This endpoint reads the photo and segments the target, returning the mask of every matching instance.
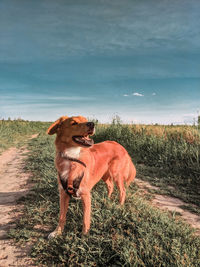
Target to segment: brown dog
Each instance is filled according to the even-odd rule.
[[[49,238],[53,237],[62,233],[66,219],[66,215],[70,198],[71,196],[82,199],[84,215],[83,218],[83,233],[85,234],[89,231],[90,227],[91,199],[90,192],[94,185],[102,179],[106,183],[108,191],[108,196],[110,197],[113,191],[113,181],[115,182],[119,190],[120,196],[120,204],[124,204],[126,193],[124,182],[126,182],[127,186],[134,180],[136,174],[136,170],[132,162],[130,157],[124,147],[113,141],[107,141],[93,145],[93,141],[88,137],[94,134],[95,131],[93,122],[88,122],[87,119],[81,116],[73,117],[69,117],[63,116],[50,126],[47,131],[48,135],[57,134],[55,142],[56,150],[56,155],[55,162],[58,173],[58,178],[60,197],[60,214],[58,226],[49,236]]]

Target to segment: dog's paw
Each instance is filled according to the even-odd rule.
[[[51,232],[48,236],[48,239],[52,239],[60,235],[61,235],[61,233],[55,230],[56,231]]]
[[[83,229],[82,231],[82,235],[85,236],[89,234],[89,229]]]

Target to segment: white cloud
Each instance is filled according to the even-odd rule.
[[[127,94],[122,95],[125,97],[126,97],[130,96]]]
[[[90,97],[78,96],[65,96],[59,97],[54,96],[50,97],[46,97],[43,99],[54,100],[54,101],[61,100],[66,100],[73,101],[77,101],[82,100],[80,101],[85,100],[94,100],[94,97]]]
[[[153,94],[152,92],[152,96],[155,96],[156,95],[155,91]]]
[[[140,93],[135,92],[135,93],[132,94],[135,96],[143,97],[144,95]]]
[[[86,96],[51,96],[47,96],[43,94],[37,94],[39,95],[33,94],[20,94],[16,95],[13,94],[9,95],[4,95],[0,100],[12,102],[11,101],[17,102],[16,101],[24,102],[22,101],[30,101],[28,100],[35,101],[48,101],[46,100],[55,101],[60,101],[64,100],[69,101],[83,101],[92,100],[96,99],[94,97]]]

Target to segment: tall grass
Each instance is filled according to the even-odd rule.
[[[48,123],[42,122],[26,121],[19,119],[17,120],[0,120],[0,153],[4,150],[12,146],[16,146],[23,145],[25,140],[31,135],[39,132],[47,128]]]
[[[172,185],[177,188],[184,199],[200,206],[200,194],[199,190],[200,178],[200,142],[196,136],[200,136],[195,131],[196,137],[195,142],[189,142],[185,138],[184,134],[179,134],[178,141],[176,131],[172,134],[172,130],[165,130],[163,135],[157,135],[151,131],[148,127],[139,127],[136,125],[125,125],[121,124],[117,121],[113,121],[112,125],[101,125],[97,128],[95,138],[94,136],[95,142],[100,142],[106,140],[114,140],[122,144],[128,151],[132,157],[134,162],[137,163],[137,169],[139,170],[138,175],[143,175],[144,171],[143,165],[148,169],[149,173],[146,177],[154,170],[152,181],[156,176],[167,185]]]
[[[193,178],[195,183],[200,181],[200,142],[196,136],[195,143],[189,142],[184,138],[184,131],[182,137],[180,133],[178,138],[172,138],[176,136],[176,131],[174,132],[172,137],[171,131],[169,132],[165,131],[165,134],[157,136],[153,133],[146,127],[142,127],[138,131],[138,127],[134,125],[130,126],[114,122],[109,126],[103,127],[105,126],[98,127],[94,138],[96,142],[100,142],[106,140],[113,140],[117,141],[126,147],[126,148],[136,161],[152,166],[162,167],[162,166],[171,168],[174,171],[180,172]]]
[[[199,132],[196,127],[192,126],[183,125],[179,126],[175,125],[166,126],[162,125],[131,125],[130,127],[132,128],[134,133],[140,133],[144,131],[146,135],[154,136],[163,138],[167,140],[172,140],[172,139],[177,142],[181,141],[185,141],[188,143],[199,143],[200,141],[200,136]]]

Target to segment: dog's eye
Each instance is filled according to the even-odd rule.
[[[74,121],[71,125],[77,125],[78,123]]]

